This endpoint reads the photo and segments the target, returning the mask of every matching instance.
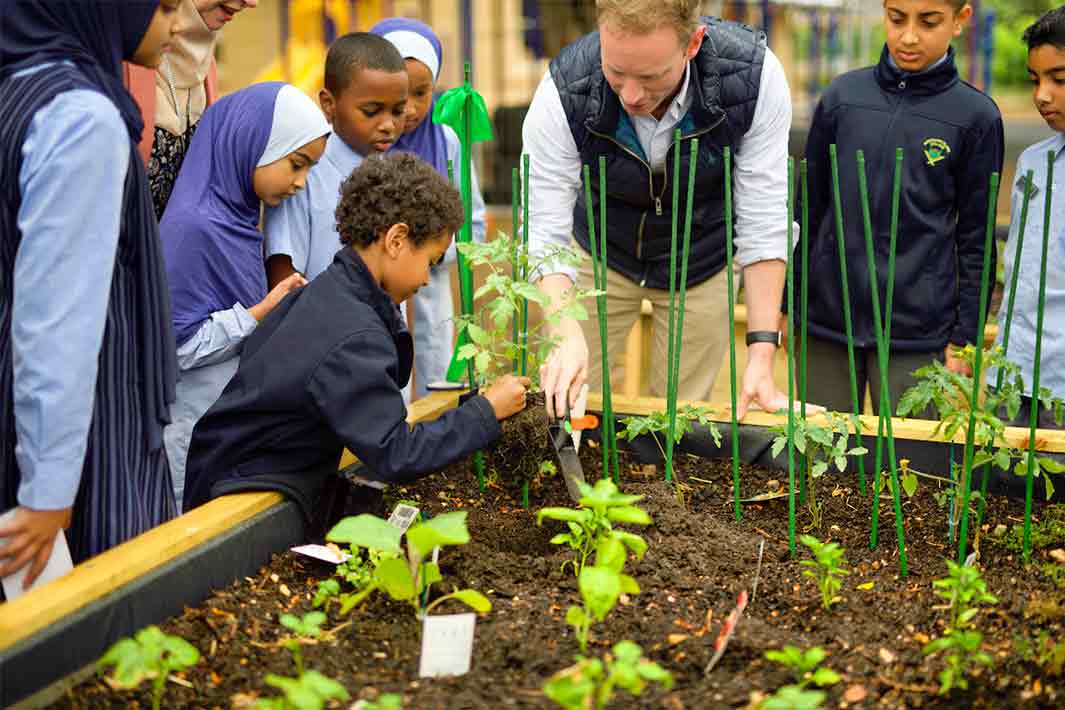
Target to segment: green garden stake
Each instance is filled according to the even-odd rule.
[[[1033,472],[1038,464],[1035,459],[1035,433],[1038,421],[1041,353],[1045,305],[1046,281],[1050,223],[1052,211],[1052,203],[1055,154],[1051,150],[1047,155],[1047,171],[1042,242],[1038,304],[1032,380],[1028,452],[1027,461],[1025,497],[1025,511],[1023,533],[1023,555],[1025,563],[1029,561],[1031,549],[1031,516],[1034,476]]]
[[[599,235],[600,243],[599,256],[601,263],[599,270],[601,284],[597,287],[601,292],[602,306],[600,307],[603,314],[602,331],[602,342],[603,373],[610,373],[606,343],[607,295],[607,253],[606,176],[606,156],[599,156],[599,165],[600,224]],[[608,429],[604,431],[604,447],[609,446],[612,475],[614,483],[618,484],[620,480],[616,436],[616,423],[613,416],[612,399],[612,386],[609,376],[603,375],[603,416]]]
[[[789,485],[788,492],[788,541],[790,554],[794,557],[796,553],[796,542],[795,535],[796,513],[795,487],[794,402],[795,395],[793,358],[790,353],[787,358],[788,378],[788,412],[787,449]],[[793,273],[794,261],[793,254],[795,195],[794,184],[795,162],[793,157],[789,157],[787,169],[788,185],[787,220],[787,245],[786,280],[788,313],[794,314],[794,282]],[[800,476],[804,481],[806,476]]]
[[[602,424],[602,478],[609,476],[609,427],[607,423],[606,404],[609,375],[607,367],[607,351],[606,306],[604,297],[596,296],[598,322],[602,355],[603,373],[602,379],[603,383],[604,414]],[[592,199],[590,168],[586,163],[582,168],[582,173],[588,223],[588,232],[593,270],[593,282],[596,289],[600,287],[601,279],[605,279],[605,273],[600,274],[600,264],[598,256],[598,244]]]
[[[526,479],[522,484],[522,505],[523,509],[529,509],[529,483]]]
[[[970,410],[966,439],[962,479],[962,501],[960,512],[958,550],[957,564],[963,564],[966,557],[968,527],[975,437],[976,413],[975,404],[978,400],[981,389],[983,354],[983,336],[988,306],[991,254],[994,249],[994,233],[1000,173],[995,172],[990,176],[987,212],[987,218],[976,336],[972,373],[973,385],[971,402],[975,405]]]
[[[665,481],[670,484],[673,479],[673,442],[675,431],[675,412],[676,406],[674,388],[674,373],[673,369],[675,341],[676,313],[676,267],[680,188],[680,148],[681,132],[678,128],[674,133],[673,153],[674,157],[674,183],[672,205],[669,283],[670,304],[668,316],[666,404],[668,428],[665,455]],[[664,179],[668,179],[668,171]]]
[[[726,146],[723,151],[724,173],[724,207],[726,238],[726,271],[729,320],[729,364],[731,407],[730,415],[734,513],[737,523],[742,519],[742,508],[740,500],[739,455],[738,421],[737,416],[737,378],[735,322],[735,299],[733,269],[733,215],[732,192],[732,169],[731,148]]]
[[[530,157],[527,153],[522,155],[523,184],[522,196],[523,202],[523,224],[522,247],[522,281],[528,281],[528,252],[529,230],[529,189]],[[520,375],[527,376],[528,344],[528,300],[523,298],[521,329],[521,362]]]
[[[881,318],[880,299],[873,241],[864,151],[858,150],[857,155],[858,173],[869,280],[874,320],[874,331],[877,337],[877,350],[881,384],[880,406],[882,411],[890,408],[888,372],[888,346],[885,339],[885,330]],[[908,569],[897,467],[893,434],[892,420],[890,416],[885,418],[888,449],[891,468],[891,485],[894,508],[897,545],[899,554],[900,576],[904,577],[908,576]],[[874,485],[873,498],[874,518],[879,508],[879,487]],[[873,527],[874,535],[877,528],[875,523]]]
[[[690,154],[685,213],[685,225],[683,239],[680,278],[679,306],[677,312],[672,368],[673,372],[673,387],[671,397],[673,405],[670,421],[671,430],[670,434],[671,442],[675,434],[675,422],[677,414],[677,406],[679,379],[687,284],[694,198],[695,177],[697,164],[698,139],[693,137],[690,141]],[[679,191],[680,183],[675,182],[675,191]],[[680,157],[678,152],[676,159],[678,163]]]
[[[1027,224],[1029,206],[1033,187],[1034,171],[1029,170],[1025,178],[1021,215],[1015,251],[1014,266],[1010,282],[1005,319],[1001,326],[1003,335],[1002,340],[1003,358],[1008,357],[1008,351],[1015,298],[1023,243]],[[977,517],[977,528],[982,526],[985,510],[991,463],[989,462],[983,466]],[[1000,390],[1003,384],[1004,372],[1001,368],[996,375],[996,390]]]
[[[800,419],[805,425],[807,418],[807,384],[808,380],[807,349],[808,285],[809,271],[808,267],[809,253],[809,210],[808,161],[804,158],[799,165],[801,189],[801,197],[803,206],[802,221],[800,227],[800,246],[803,274],[800,297],[801,304],[798,387],[801,408]],[[800,460],[802,464],[802,470],[806,472],[807,462],[806,457],[802,456]],[[789,330],[789,351],[792,346],[790,344],[793,340],[793,335]],[[861,493],[865,493],[863,478]],[[794,353],[789,352],[789,358]]]
[[[511,245],[512,273],[512,279],[518,280],[519,274],[519,244],[518,240],[519,228],[519,204],[520,196],[519,169],[515,166],[512,170],[512,202],[511,206],[512,218]],[[519,342],[519,331],[520,319],[516,315],[512,320],[512,342],[516,344]],[[515,353],[513,368],[514,375],[520,374],[520,364],[519,355]]]
[[[841,289],[845,330],[847,341],[849,376],[853,413],[856,418],[861,415],[861,405],[857,385],[852,318],[847,269],[839,174],[837,145],[833,144],[829,146],[833,192],[834,218],[841,278]],[[873,540],[871,544],[874,548],[876,544],[876,523],[878,515],[878,509],[875,503],[879,488],[879,466],[874,475]],[[858,458],[859,479],[861,490],[865,492],[864,456]],[[859,447],[863,446],[860,427],[856,431],[856,442]]]
[[[893,179],[892,205],[888,259],[887,287],[884,314],[884,333],[883,337],[887,350],[888,365],[890,360],[891,333],[897,240],[900,210],[901,183],[904,154],[903,148],[896,148],[895,163]],[[877,472],[882,471],[882,463],[885,420],[890,419],[893,414],[890,407],[882,407],[883,397],[878,404],[878,424],[874,463]],[[875,537],[878,533],[878,522],[872,538],[875,547]],[[890,396],[888,400],[890,406]]]

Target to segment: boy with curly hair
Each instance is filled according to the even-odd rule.
[[[285,298],[262,322],[246,342],[238,370],[220,398],[195,427],[189,452],[184,504],[186,511],[220,495],[245,490],[277,490],[296,500],[309,523],[318,519],[345,446],[370,468],[370,477],[387,482],[406,482],[425,475],[494,442],[500,432],[499,421],[523,409],[529,379],[504,376],[484,392],[432,422],[408,426],[401,389],[409,379],[413,357],[412,340],[397,306],[428,282],[430,267],[441,260],[464,217],[459,193],[429,165],[410,154],[396,153],[366,159],[343,184],[335,217],[343,246],[329,267],[309,285]]]

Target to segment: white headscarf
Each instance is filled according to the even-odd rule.
[[[280,90],[276,98],[271,129],[267,145],[256,167],[261,167],[277,161],[301,147],[324,135],[331,133],[332,129],[317,104],[295,86],[285,85]]]

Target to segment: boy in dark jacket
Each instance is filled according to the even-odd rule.
[[[218,401],[196,425],[190,447],[184,504],[186,511],[217,496],[241,490],[278,489],[296,500],[308,520],[315,520],[323,485],[336,471],[343,448],[348,447],[380,481],[401,482],[416,479],[492,443],[500,434],[498,421],[523,409],[529,379],[505,376],[480,395],[432,422],[408,426],[401,389],[409,379],[413,355],[412,339],[396,306],[428,282],[430,266],[441,260],[464,217],[458,192],[428,164],[407,153],[396,153],[366,159],[343,184],[336,214],[342,247],[329,267],[310,284],[287,297],[260,325],[246,342],[239,369]]]
[[[880,400],[880,380],[855,152],[861,149],[865,154],[881,310],[885,308],[895,152],[900,146],[904,152],[890,346],[889,394],[893,410],[902,392],[914,382],[910,372],[936,358],[958,373],[967,371],[966,363],[953,355],[953,348],[982,343],[977,324],[990,174],[1002,170],[1003,128],[999,111],[993,100],[960,79],[950,43],[973,14],[967,0],[884,0],[886,43],[879,64],[839,76],[826,90],[816,110],[806,146],[810,191],[809,318],[808,399],[838,411],[852,409],[837,239],[835,228],[829,146],[838,145],[843,222],[859,392],[863,401],[867,382],[875,408]]]

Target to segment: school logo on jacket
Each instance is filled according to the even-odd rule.
[[[951,151],[949,144],[944,140],[936,138],[928,138],[923,143],[924,155],[929,167],[933,167],[950,155]]]

